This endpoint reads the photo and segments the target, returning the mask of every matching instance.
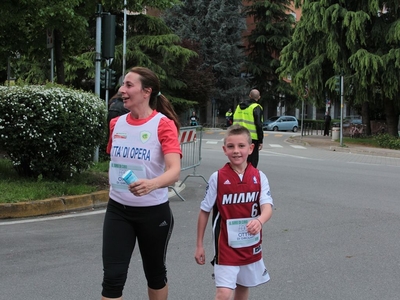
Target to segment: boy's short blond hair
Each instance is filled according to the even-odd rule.
[[[235,125],[232,125],[228,128],[224,138],[224,145],[226,142],[227,137],[234,135],[239,135],[243,134],[247,136],[247,139],[250,145],[252,142],[251,136],[249,130],[245,127],[241,125],[237,124],[233,124]]]

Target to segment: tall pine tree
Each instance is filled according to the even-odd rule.
[[[326,93],[335,91],[335,75],[343,74],[345,79],[345,88],[346,100],[362,107],[363,115],[363,122],[367,124],[367,132],[370,134],[368,106],[377,105],[384,108],[389,134],[398,136],[397,127],[399,115],[400,59],[400,19],[399,0],[393,1],[382,1],[376,0],[364,1],[324,0],[326,1],[295,0],[296,5],[302,7],[302,17],[296,28],[292,42],[281,52],[281,76],[291,75],[294,87],[299,91],[307,84],[316,102],[321,101]]]
[[[279,75],[275,72],[280,65],[279,56],[282,49],[290,42],[295,20],[290,7],[292,1],[288,0],[277,0],[273,1],[261,0],[250,1],[245,11],[247,16],[254,21],[253,28],[247,38],[248,43],[247,50],[247,58],[245,68],[250,77],[250,82],[252,86],[260,90],[264,106],[267,105],[273,111],[276,106],[280,94],[288,95],[290,91],[287,83],[279,79]]]

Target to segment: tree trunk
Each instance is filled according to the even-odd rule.
[[[64,62],[63,58],[62,49],[62,34],[59,30],[54,30],[54,43],[55,59],[56,75],[57,83],[60,84],[65,84],[65,73],[64,66],[63,62]]]
[[[369,103],[368,101],[364,101],[362,105],[362,123],[366,125],[366,129],[365,127],[366,132],[365,132],[367,136],[370,136],[371,134],[371,126],[369,114]]]
[[[383,101],[384,101],[384,109],[386,116],[387,133],[393,136],[398,137],[398,125],[399,115],[398,110],[394,102],[395,101],[388,98],[386,96]]]

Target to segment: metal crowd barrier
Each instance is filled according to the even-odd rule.
[[[180,128],[180,143],[182,152],[181,167],[181,171],[191,169],[193,169],[193,173],[187,175],[184,179],[179,185],[180,188],[189,177],[200,177],[207,183],[208,183],[204,176],[196,173],[196,167],[200,165],[202,157],[201,156],[202,139],[203,133],[203,126],[191,126],[189,127],[184,127]],[[186,201],[173,186],[170,187],[182,201]]]

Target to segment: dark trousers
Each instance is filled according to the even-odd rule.
[[[252,154],[248,156],[247,161],[251,163],[256,169],[258,164],[259,158],[259,146],[260,144],[258,140],[252,140],[253,145],[254,143],[254,148]]]
[[[324,136],[329,136],[330,124],[325,124],[324,132]]]
[[[147,282],[147,286],[152,289],[161,289],[166,285],[167,279],[167,272],[165,264],[167,246],[173,229],[174,221],[172,213],[168,202],[159,205],[148,207],[129,207],[118,203],[110,199],[106,211],[103,228],[103,249],[102,253],[104,274],[102,296],[109,298],[117,298],[122,296],[122,292],[126,281],[131,257],[137,240],[141,256],[144,271]]]

